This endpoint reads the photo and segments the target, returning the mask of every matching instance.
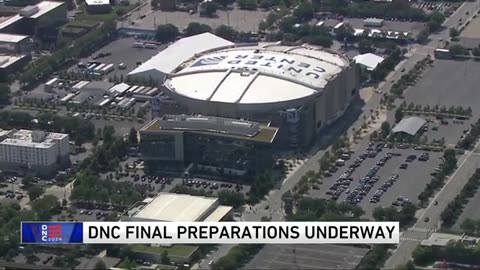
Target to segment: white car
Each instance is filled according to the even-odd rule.
[[[214,263],[213,259],[212,261],[211,259],[208,264],[211,265]]]

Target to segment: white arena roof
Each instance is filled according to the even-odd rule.
[[[218,202],[218,198],[197,196],[184,194],[166,193],[160,193],[157,197],[148,200],[147,204],[132,215],[131,218],[139,220],[149,220],[173,222],[214,221],[220,221],[233,208],[226,206],[220,206]]]
[[[193,58],[183,64],[184,68],[167,80],[165,84],[169,90],[179,95],[194,99],[226,103],[254,104],[283,102],[302,99],[313,95],[320,94],[329,81],[335,77],[351,64],[342,56],[317,48],[302,46],[293,47],[270,44],[264,44],[260,46],[246,46],[219,50]]]
[[[364,54],[358,55],[353,58],[356,63],[366,68],[367,70],[372,71],[380,64],[384,61],[384,58],[380,56],[371,53],[368,53]]]
[[[130,76],[142,75],[142,73],[152,73],[152,76],[171,73],[184,62],[198,54],[207,51],[224,47],[233,46],[234,43],[209,33],[201,34],[184,38],[174,43],[135,69],[128,74]]]

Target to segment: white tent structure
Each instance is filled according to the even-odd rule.
[[[357,63],[358,64],[363,68],[369,71],[373,71],[376,67],[384,61],[384,58],[374,54],[370,53],[368,53],[364,54],[358,55],[353,58],[356,64]]]
[[[168,47],[129,73],[128,76],[132,78],[140,78],[146,80],[151,78],[162,82],[164,76],[174,71],[179,65],[198,54],[207,51],[233,46],[235,43],[229,41],[210,33],[203,33],[198,35],[187,37],[179,40]]]

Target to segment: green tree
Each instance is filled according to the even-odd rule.
[[[42,187],[38,186],[34,186],[30,188],[29,187],[28,193],[30,201],[32,201],[40,197],[45,191]]]
[[[215,29],[215,35],[231,41],[235,41],[236,38],[238,34],[239,33],[232,28],[232,27],[224,25],[221,25]]]
[[[0,83],[0,105],[8,104],[9,102],[11,91],[9,85],[5,83]]]
[[[201,14],[207,16],[212,16],[216,13],[218,6],[219,5],[215,2],[211,1],[207,1],[207,2],[200,3],[202,12]]]
[[[459,56],[463,55],[467,55],[468,53],[467,49],[461,45],[459,44],[454,44],[449,47],[449,49],[450,53],[455,56],[457,55]]]
[[[462,222],[462,223],[460,227],[466,234],[473,235],[475,234],[477,227],[477,223],[475,220],[468,218]]]
[[[449,31],[449,34],[452,39],[452,40],[456,39],[459,35],[460,34],[458,30],[456,28],[452,27],[451,27]]]
[[[129,144],[134,145],[138,144],[138,138],[136,129],[133,127],[132,127],[129,132],[128,139]]]
[[[169,265],[171,264],[169,256],[167,251],[165,249],[161,255],[161,263],[164,265]]]
[[[395,112],[394,118],[395,116],[395,122],[397,123],[401,121],[403,119],[404,115],[403,110],[401,108],[397,108]]]
[[[314,13],[314,9],[313,5],[309,2],[303,2],[294,9],[293,15],[299,18],[303,21],[307,21],[313,18]]]
[[[196,22],[191,22],[185,29],[185,35],[187,36],[191,36],[207,32],[211,32],[212,30],[210,26]]]
[[[155,37],[157,41],[162,42],[169,42],[174,41],[179,34],[179,30],[178,29],[175,25],[171,24],[164,24],[166,25],[161,25],[157,27]]]
[[[310,35],[308,39],[308,43],[315,45],[321,46],[326,48],[330,48],[333,44],[333,42],[332,38],[328,35]]]
[[[239,208],[245,204],[245,198],[243,194],[241,193],[231,191],[227,190],[223,190],[218,193],[218,196],[220,204],[225,205],[229,205],[235,208]]]
[[[434,32],[440,30],[444,21],[445,21],[445,15],[440,12],[434,11],[430,16],[430,18],[427,25],[428,25],[428,29],[430,32]]]
[[[381,126],[381,129],[382,135],[384,138],[388,136],[389,135],[391,131],[391,127],[388,121],[384,121]]]
[[[255,0],[237,0],[237,3],[240,8],[240,9],[251,10],[256,10],[257,8],[257,1]]]
[[[105,263],[102,259],[96,258],[97,261],[96,262],[93,268],[95,270],[107,270],[107,267]]]

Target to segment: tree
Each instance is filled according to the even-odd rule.
[[[473,56],[480,57],[480,48],[478,47],[474,47],[476,48],[473,48],[472,52]]]
[[[237,30],[236,32],[232,27],[225,25],[221,25],[215,29],[215,35],[216,35],[222,38],[229,40],[233,42],[236,38],[238,34]]]
[[[168,255],[168,252],[165,250],[161,255],[161,263],[164,265],[169,265],[171,264],[170,259]]]
[[[29,187],[33,184],[34,180],[34,177],[33,176],[29,174],[24,177],[23,176],[22,183],[23,185],[28,188]]]
[[[178,29],[175,25],[171,24],[164,24],[166,25],[161,25],[157,27],[156,33],[155,37],[157,41],[162,42],[170,42],[175,40],[179,33]]]
[[[201,6],[201,15],[204,15],[209,17],[214,15],[216,13],[218,6],[219,5],[215,2],[211,1],[207,1],[200,4]]]
[[[237,0],[237,3],[240,8],[240,9],[251,10],[256,10],[257,8],[257,1],[255,0]]]
[[[428,29],[430,32],[434,32],[439,30],[442,26],[442,25],[445,20],[445,15],[440,12],[434,11],[430,16],[430,18],[427,25],[428,25]]]
[[[473,235],[475,234],[477,226],[477,222],[475,220],[468,218],[462,222],[462,223],[460,227],[466,234]]]
[[[107,270],[107,267],[105,263],[102,259],[96,258],[95,259],[97,260],[93,268],[95,270]]]
[[[314,9],[312,4],[309,2],[303,2],[294,9],[293,15],[299,18],[303,21],[307,21],[313,18],[314,13]]]
[[[187,36],[191,36],[207,32],[211,32],[212,30],[210,26],[196,22],[191,22],[185,29],[185,35]]]
[[[457,44],[454,44],[449,47],[449,49],[450,53],[455,56],[467,55],[468,53],[467,49],[461,45]]]
[[[452,39],[452,40],[456,39],[459,35],[460,34],[458,30],[456,28],[452,27],[451,27],[449,31],[449,34]]]
[[[5,83],[0,83],[0,105],[8,104],[9,102],[11,91],[9,85]]]
[[[399,122],[403,119],[404,115],[403,110],[401,108],[397,108],[395,112],[395,122],[397,123]]]
[[[218,196],[220,204],[225,205],[229,205],[235,208],[239,208],[245,204],[245,199],[243,194],[241,193],[231,191],[227,190],[224,190],[219,192],[217,196]]]
[[[386,121],[382,123],[381,128],[382,135],[384,138],[388,136],[390,134],[391,130],[391,126],[390,126],[389,122]]]
[[[128,139],[129,144],[134,145],[138,144],[138,140],[137,133],[136,129],[133,127],[132,127],[129,132]]]
[[[373,42],[369,39],[363,39],[358,42],[358,48],[359,52],[363,54],[364,53],[368,53],[373,51]]]
[[[32,201],[40,197],[45,191],[42,187],[38,186],[34,186],[30,188],[29,187],[28,193],[30,201]]]
[[[333,44],[333,41],[331,37],[327,35],[311,35],[308,39],[308,43],[315,45],[321,46],[326,48],[330,48]]]

